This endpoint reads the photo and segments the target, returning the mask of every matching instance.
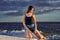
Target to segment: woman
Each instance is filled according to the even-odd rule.
[[[24,26],[26,30],[26,34],[27,40],[32,40],[32,33],[36,35],[38,39],[39,40],[44,40],[44,36],[39,32],[37,28],[36,17],[33,13],[35,9],[33,6],[29,6],[28,10],[27,11],[23,16],[23,22],[22,20],[23,26]]]

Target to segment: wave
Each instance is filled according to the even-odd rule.
[[[12,13],[15,13],[19,11],[17,10],[9,10],[7,11],[0,11],[0,14]]]
[[[38,7],[37,11],[43,12],[47,11],[56,10],[60,10],[60,7]]]

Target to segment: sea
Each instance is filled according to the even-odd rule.
[[[38,24],[37,28],[41,34],[42,34],[49,40],[59,40],[60,38],[60,22],[37,22],[37,26]],[[25,38],[25,29],[23,25],[21,24],[23,23],[17,22],[0,22],[0,35],[10,36],[15,37],[21,37]],[[34,39],[35,38],[37,37],[33,34],[32,33]]]

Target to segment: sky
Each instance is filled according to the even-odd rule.
[[[22,15],[26,12],[29,5],[33,5],[35,8],[34,14],[36,14],[37,21],[40,22],[60,22],[60,17],[59,19],[60,15],[60,0],[0,0],[0,22],[22,22]]]

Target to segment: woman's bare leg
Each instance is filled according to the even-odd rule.
[[[28,31],[26,29],[26,35],[25,35],[27,39],[28,40],[29,40],[28,35]]]
[[[32,40],[32,32],[28,30],[26,30],[26,36],[27,40]]]
[[[37,30],[35,30],[34,33],[38,38],[38,40],[44,40],[45,37]]]

